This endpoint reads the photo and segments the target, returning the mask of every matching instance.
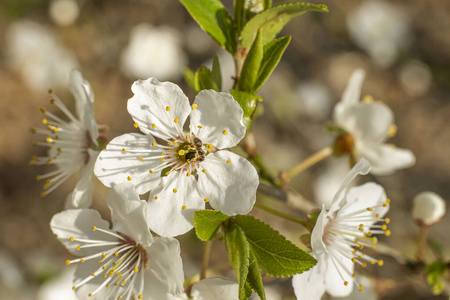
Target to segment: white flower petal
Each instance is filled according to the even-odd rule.
[[[327,250],[322,238],[325,227],[328,221],[327,214],[327,212],[324,207],[323,207],[318,217],[315,225],[311,234],[311,249],[312,247],[314,253],[318,255],[322,255],[321,254],[326,252]]]
[[[356,138],[360,139],[361,143],[365,142],[379,143],[383,142],[388,138],[390,129],[394,120],[394,116],[392,110],[386,105],[380,102],[371,102],[369,103],[361,103],[348,109],[345,114],[345,121],[341,125],[351,133],[355,135]]]
[[[177,295],[184,294],[183,287],[184,275],[180,253],[180,247],[179,243],[176,239],[172,238],[155,237],[153,242],[147,250],[148,258],[148,263],[149,269],[145,271],[144,294],[143,292],[144,299],[153,300],[172,300]]]
[[[319,259],[318,262],[313,268],[308,271],[293,276],[292,284],[293,284],[295,294],[298,300],[320,300],[325,291],[326,286],[324,272],[325,274],[326,265]]]
[[[196,96],[193,107],[198,106],[191,111],[190,120],[190,126],[191,132],[205,143],[208,143],[220,149],[235,147],[245,135],[246,128],[242,121],[243,111],[239,105],[229,93],[216,92],[213,90],[203,90]]]
[[[80,179],[77,183],[73,192],[66,197],[64,209],[83,208],[88,208],[92,203],[92,193],[93,187],[92,176],[95,162],[98,156],[99,152],[88,148],[89,160],[87,164],[81,168],[80,173]]]
[[[159,186],[152,190],[148,203],[148,225],[153,231],[162,236],[171,237],[183,234],[194,227],[193,219],[194,212],[205,207],[205,203],[198,193],[196,186],[196,181],[193,175],[188,176],[180,171],[175,171],[162,178]],[[182,209],[184,204],[186,207],[185,211]]]
[[[147,220],[147,202],[139,199],[139,197],[133,185],[128,183],[124,183],[122,184],[114,185],[107,195],[106,200],[108,205],[111,210],[111,217],[113,225],[113,231],[120,232],[130,237],[133,237],[136,242],[145,246],[149,245],[153,239],[148,228],[146,220]]]
[[[194,299],[199,300],[208,300],[212,299],[217,300],[229,300],[238,299],[238,291],[239,285],[235,282],[219,278],[207,278],[195,283],[191,290],[191,295]]]
[[[140,80],[133,83],[132,88],[134,96],[128,100],[127,108],[134,121],[139,124],[139,128],[143,133],[152,135],[166,139],[172,139],[181,133],[184,124],[191,110],[188,99],[180,88],[176,85],[170,82],[160,82],[154,78],[150,78],[144,81]]]
[[[96,290],[105,280],[101,275],[92,279],[76,289],[75,292],[79,300],[105,299],[107,294],[109,291],[104,288],[95,294],[95,298],[89,296],[89,294]],[[88,260],[79,264],[75,272],[74,277],[73,283],[75,285],[85,279],[91,277],[91,274],[99,268],[99,264],[98,260]],[[118,299],[118,295],[113,298]]]
[[[343,183],[334,197],[331,206],[328,213],[332,214],[341,207],[341,203],[344,198],[344,195],[347,188],[351,181],[358,175],[367,175],[371,168],[371,166],[369,163],[366,159],[362,158],[358,162],[348,173],[344,179]]]
[[[94,94],[91,85],[83,77],[81,73],[77,70],[72,70],[69,76],[69,89],[74,96],[76,103],[76,108],[77,114],[81,122],[88,131],[93,142],[97,145],[98,131],[97,124],[95,120],[94,111]]]
[[[345,257],[339,253],[335,253],[334,262],[331,261],[332,257],[328,257],[327,262],[327,268],[325,273],[326,291],[331,295],[337,297],[341,297],[349,295],[353,289],[353,278],[351,275],[354,269],[354,263],[349,259]],[[349,281],[346,286],[343,281]],[[343,278],[342,279],[341,275],[346,277]],[[336,268],[338,266],[339,270]]]
[[[365,73],[363,70],[359,69],[353,72],[350,78],[346,88],[343,94],[340,102],[336,104],[334,112],[334,120],[339,124],[343,124],[345,121],[345,115],[347,110],[354,105],[358,105],[360,98],[360,93],[363,82],[364,81]]]
[[[370,161],[372,168],[371,173],[378,175],[387,175],[391,174],[397,170],[410,167],[414,165],[416,160],[414,154],[410,150],[398,148],[393,145],[389,144],[363,144],[359,150],[360,151],[360,155]]]
[[[161,164],[161,160],[157,159],[152,159],[150,155],[159,155],[155,153],[144,152],[153,148],[152,144],[154,141],[153,137],[136,133],[122,135],[113,139],[99,155],[94,168],[94,172],[98,179],[104,184],[109,187],[120,183],[129,182],[133,184],[139,194],[145,193],[156,186],[160,181],[160,172],[154,172],[152,175],[149,170],[154,169]],[[139,160],[142,156],[143,160]]]
[[[228,215],[247,214],[252,208],[256,199],[256,191],[259,181],[257,172],[253,166],[246,159],[231,152],[222,150],[208,155],[202,163],[198,173],[198,189],[200,194],[204,197],[209,199],[212,207]]]
[[[389,211],[389,206],[383,207],[382,204],[386,203],[387,196],[386,195],[383,187],[373,182],[369,182],[360,186],[350,188],[343,203],[341,208],[336,215],[336,217],[341,217],[345,218],[345,215],[350,214],[357,211],[363,211],[370,207],[373,208],[373,211],[368,211],[358,214],[361,218],[374,216],[375,214],[379,214],[379,218],[383,218],[384,215]],[[367,228],[373,225],[373,221],[358,221],[357,224],[363,224]]]
[[[88,209],[74,209],[70,210],[67,210],[54,215],[50,223],[51,229],[63,245],[73,254],[77,256],[86,256],[98,252],[98,249],[89,248],[77,250],[76,247],[80,244],[70,241],[71,236],[77,239],[106,240],[115,241],[117,238],[105,236],[103,233],[92,230],[92,226],[104,229],[109,229],[109,223],[101,218],[100,214],[96,210]]]

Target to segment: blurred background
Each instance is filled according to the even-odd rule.
[[[197,26],[180,3],[174,0],[53,0],[0,0],[0,152],[0,299],[35,299],[39,300],[72,299],[70,268],[63,263],[71,256],[52,234],[48,224],[53,215],[62,210],[65,197],[74,188],[76,176],[44,198],[40,198],[41,182],[35,181],[36,175],[50,171],[46,166],[29,166],[31,155],[45,155],[45,148],[31,145],[35,138],[28,129],[41,124],[42,116],[38,108],[49,106],[47,90],[51,87],[70,109],[74,109],[73,99],[67,89],[68,70],[78,67],[94,89],[97,123],[110,126],[106,135],[110,139],[124,133],[136,130],[126,110],[126,102],[132,95],[130,88],[133,81],[153,76],[162,81],[171,81],[180,85],[191,100],[195,97],[182,77],[184,67],[196,68],[210,64],[215,53],[219,53],[225,86],[231,86],[234,69],[232,58],[215,44],[211,38]],[[290,22],[280,35],[292,35],[292,40],[277,69],[261,91],[264,113],[256,120],[253,130],[258,150],[268,168],[275,176],[281,171],[287,171],[310,155],[332,143],[333,135],[326,131],[334,105],[339,100],[353,69],[362,68],[367,74],[362,93],[384,102],[394,110],[398,132],[390,141],[400,147],[411,149],[418,159],[415,166],[384,177],[366,176],[365,180],[375,181],[383,185],[392,202],[390,214],[392,235],[382,241],[408,257],[413,257],[417,246],[418,229],[410,215],[412,199],[420,192],[427,190],[435,192],[450,201],[450,2],[429,0],[393,1],[341,1],[314,1],[328,5],[330,13],[308,13]],[[427,287],[424,274],[383,255],[385,264],[382,268],[358,269],[366,288],[365,293],[352,295],[348,299],[447,299],[449,295],[433,295]],[[291,188],[318,205],[330,200],[348,170],[347,161],[331,157],[292,179]],[[450,257],[449,216],[428,230],[435,249],[427,248],[426,259],[430,263],[440,255],[447,261]],[[186,277],[194,276],[200,269],[202,243],[190,232],[181,238]],[[267,298],[271,300],[294,299],[291,280],[265,277]],[[302,228],[255,209],[252,213],[270,224],[298,245]],[[223,243],[213,244],[210,274],[233,278]],[[105,204],[107,189],[95,178],[94,205],[105,219],[109,219],[109,211]],[[296,215],[296,212],[275,200],[263,199],[267,203]],[[232,12],[232,0],[223,2]],[[274,5],[285,3],[275,0]]]

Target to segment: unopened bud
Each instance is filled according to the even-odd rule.
[[[438,194],[429,191],[425,191],[416,195],[413,201],[412,214],[413,218],[418,222],[429,226],[439,222],[441,218],[445,215],[446,211],[446,204],[444,200]]]

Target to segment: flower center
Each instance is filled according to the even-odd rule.
[[[104,234],[104,239],[95,240],[91,239],[81,239],[70,237],[70,241],[77,243],[76,250],[86,249],[91,254],[77,259],[65,261],[67,265],[75,263],[83,263],[89,260],[99,259],[99,267],[91,270],[89,276],[79,281],[73,286],[73,290],[76,290],[83,285],[95,278],[104,278],[95,290],[89,292],[88,296],[91,297],[103,289],[107,289],[105,299],[129,299],[134,294],[139,299],[143,299],[143,272],[140,270],[147,268],[147,253],[144,247],[128,237],[114,231],[93,226],[93,231],[97,231]],[[93,267],[91,264],[86,267]]]

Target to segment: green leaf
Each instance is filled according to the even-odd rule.
[[[194,82],[195,84],[195,90],[197,93],[201,91],[202,90],[208,89],[212,89],[220,92],[219,88],[213,78],[212,72],[206,67],[200,67],[195,74]]]
[[[255,93],[260,89],[269,77],[279,62],[281,58],[291,39],[292,38],[289,36],[283,37],[272,41],[263,46],[263,59],[259,70],[258,77],[255,83],[252,88],[252,92]]]
[[[221,70],[219,58],[217,54],[214,56],[213,63],[211,73],[211,77],[213,81],[217,87],[219,92],[221,91],[222,87],[222,83]]]
[[[317,261],[312,257],[289,241],[283,236],[266,224],[258,220],[251,216],[243,216],[237,215],[233,222],[237,224],[242,230],[250,246],[251,251],[255,254],[259,267],[267,274],[278,277],[284,277],[289,276],[306,271],[315,265]]]
[[[202,210],[194,212],[194,222],[196,233],[199,239],[205,241],[212,240],[215,236],[221,224],[226,221],[231,217],[226,215],[225,215],[219,211],[211,210]]]
[[[187,68],[185,68],[183,72],[185,80],[192,90],[196,91],[195,84],[195,74],[191,69]]]
[[[204,30],[224,48],[232,54],[236,53],[237,45],[237,40],[233,20],[223,5],[219,0],[179,0],[185,7],[194,19],[200,26]]]
[[[241,33],[241,39],[240,46],[244,48],[249,48],[259,31],[261,30],[262,34],[262,40],[263,44],[269,42],[275,38],[277,34],[281,31],[288,22],[294,18],[300,16],[308,11],[328,12],[326,5],[316,5],[308,3],[303,3],[295,2],[267,9],[253,17],[244,27]],[[268,6],[270,1],[266,1]]]
[[[260,33],[258,33],[254,41],[244,62],[239,78],[239,90],[249,92],[253,92],[253,86],[257,78],[263,58],[263,49],[262,38]]]
[[[249,265],[247,279],[247,281],[251,288],[256,291],[256,292],[262,300],[265,300],[266,298],[261,275],[260,270],[259,272],[257,261],[255,256],[253,252],[251,251],[250,250]]]
[[[225,237],[226,247],[228,255],[229,260],[236,274],[239,284],[239,299],[248,299],[244,297],[248,296],[248,286],[246,289],[247,276],[249,271],[249,267],[250,247],[241,229],[231,221],[229,225],[225,227]]]
[[[236,26],[236,31],[238,36],[246,22],[245,17],[245,4],[246,0],[234,0],[234,19]]]
[[[441,293],[444,287],[444,283],[441,277],[445,275],[446,271],[446,265],[443,261],[439,260],[436,261],[427,266],[426,271],[427,269],[427,282],[433,294],[437,295]]]

